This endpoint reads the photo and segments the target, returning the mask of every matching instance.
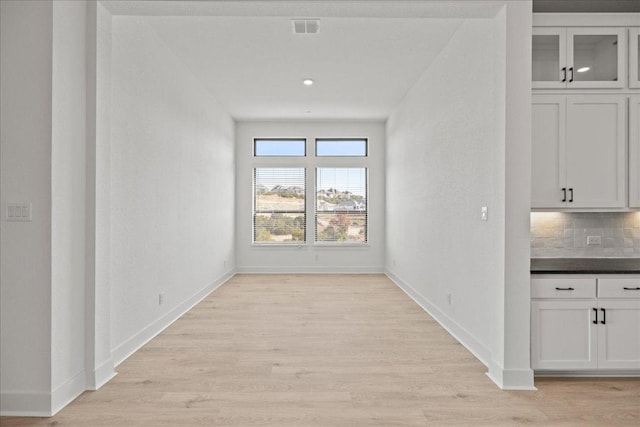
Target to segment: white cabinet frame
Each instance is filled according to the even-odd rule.
[[[596,304],[595,300],[532,300],[531,349],[531,363],[533,369],[552,370],[596,369],[598,362],[597,356],[598,348],[597,337],[598,325],[594,324],[595,317],[594,308]],[[552,325],[546,324],[545,319],[551,316],[560,321]],[[585,346],[579,346],[580,337],[587,341]]]
[[[640,335],[640,300],[599,299],[598,304],[599,315],[598,336],[598,369],[635,369],[640,370]],[[636,337],[635,341],[632,337]]]
[[[629,97],[629,206],[632,208],[640,208],[640,95],[636,95]]]
[[[620,209],[627,207],[627,174],[626,95],[533,95],[532,104],[532,208],[537,209],[561,208],[566,209]]]
[[[566,81],[566,65],[567,52],[566,29],[557,27],[534,27],[532,30],[532,36],[541,35],[553,35],[558,36],[559,44],[558,48],[559,50],[559,57],[558,77],[556,81],[532,81],[532,88],[537,89],[537,88],[556,89],[563,89],[567,87]],[[562,70],[563,66],[565,69],[565,74]]]
[[[605,28],[598,27],[594,28],[571,28],[567,29],[566,39],[567,41],[566,57],[568,73],[567,88],[624,88],[626,81],[626,30],[623,28],[617,28],[613,27]],[[617,81],[571,81],[577,71],[574,68],[574,35],[617,35]]]
[[[532,89],[559,89],[574,88],[578,89],[591,88],[605,89],[614,88],[624,88],[627,80],[626,74],[627,68],[626,64],[627,56],[626,29],[621,27],[534,27],[531,35],[557,35],[559,39],[559,65],[557,81],[532,81]],[[576,81],[574,66],[574,35],[617,35],[617,79],[613,81]]]
[[[631,28],[629,31],[629,85],[630,88],[640,88],[640,81],[638,65],[638,38],[640,34],[640,28]]]

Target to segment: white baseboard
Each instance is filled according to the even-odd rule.
[[[2,391],[0,394],[0,416],[17,416],[40,417],[48,417],[52,416],[51,405],[51,393],[25,392],[20,392]]]
[[[97,390],[117,375],[114,369],[114,364],[112,359],[109,359],[92,371],[87,372],[87,379],[86,390]]]
[[[230,270],[218,279],[181,303],[170,311],[112,350],[112,355],[115,367],[117,366],[178,319],[212,292],[231,278],[235,274],[235,270]]]
[[[432,317],[451,335],[466,348],[482,363],[488,368],[487,376],[499,387],[505,390],[535,390],[533,383],[533,370],[529,369],[519,370],[505,370],[493,361],[492,354],[490,350],[465,329],[439,309],[427,299],[418,293],[414,288],[388,269],[385,269],[385,274],[402,290]]]
[[[432,317],[451,335],[473,354],[474,356],[486,366],[489,367],[491,363],[491,351],[481,343],[471,334],[420,294],[410,285],[404,281],[388,269],[386,269],[385,274],[402,290]]]
[[[323,267],[313,266],[290,266],[266,267],[262,266],[252,267],[238,267],[236,271],[241,274],[384,274],[384,268],[380,266],[376,266],[372,267],[368,266],[327,266]]]
[[[601,370],[578,370],[574,371],[544,370],[535,370],[534,373],[535,377],[595,377],[593,378],[602,377],[631,377],[635,378],[640,377],[640,370],[626,369],[622,369],[618,370],[614,369],[605,369]]]
[[[51,396],[51,415],[54,415],[75,399],[86,390],[86,374],[84,370],[75,375],[70,379],[52,391]]]
[[[48,417],[53,416],[86,390],[86,372],[83,370],[59,386],[50,393],[10,392],[4,392],[0,393],[0,416]]]
[[[538,389],[534,385],[533,369],[503,369],[494,364],[494,367],[489,369],[487,375],[501,390],[513,390],[534,391]]]

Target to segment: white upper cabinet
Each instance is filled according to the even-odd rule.
[[[617,95],[584,95],[584,96],[567,96],[567,158],[566,171],[567,175],[568,207],[575,208],[622,208],[626,206],[626,97]]]
[[[629,206],[632,208],[640,208],[640,96],[631,96],[629,99]]]
[[[566,95],[534,95],[532,109],[532,208],[566,208]]]
[[[627,179],[626,168],[626,97],[622,95],[534,95],[532,110],[532,208],[611,209],[624,208],[626,204]]]
[[[538,27],[533,29],[532,48],[532,87],[556,89],[565,88],[621,88],[625,86],[626,80],[626,28],[604,27],[586,28]]]
[[[629,30],[629,88],[640,88],[640,28],[633,28]]]

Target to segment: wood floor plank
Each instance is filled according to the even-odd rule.
[[[117,367],[118,375],[97,392],[85,392],[53,418],[0,417],[1,426],[282,426],[396,426],[463,425],[486,426],[527,424],[534,425],[640,425],[640,379],[537,379],[538,392],[501,391],[485,376],[486,368],[384,275],[237,275]]]

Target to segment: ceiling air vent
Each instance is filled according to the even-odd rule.
[[[296,34],[315,34],[319,33],[319,19],[292,19],[293,31]]]

